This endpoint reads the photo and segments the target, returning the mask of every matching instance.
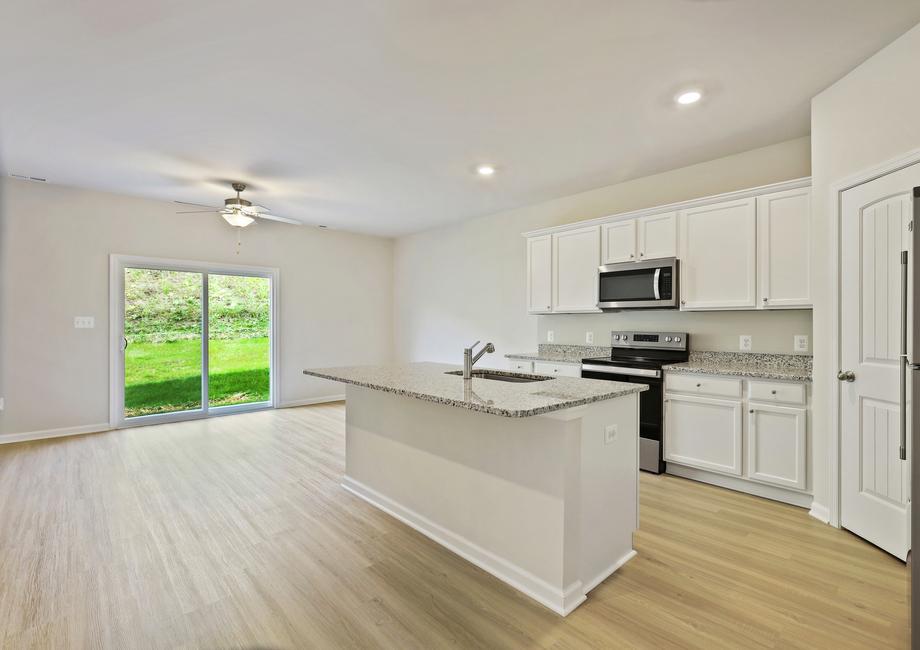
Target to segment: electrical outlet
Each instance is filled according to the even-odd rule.
[[[590,331],[589,330],[586,334],[585,338],[586,344],[593,344],[594,342],[594,333]]]
[[[74,319],[74,328],[94,328],[94,317],[90,316],[75,316]]]
[[[752,349],[752,339],[751,335],[741,335],[739,338],[739,350],[743,352],[750,352]]]
[[[604,439],[605,445],[610,444],[616,439],[617,433],[617,425],[607,425],[605,428],[605,437]]]
[[[551,343],[554,342],[554,331],[552,330],[548,330],[546,335],[547,337],[547,342]]]
[[[794,335],[794,352],[808,352],[809,338],[807,335]]]

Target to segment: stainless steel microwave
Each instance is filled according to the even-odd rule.
[[[607,265],[599,266],[599,286],[598,307],[602,309],[662,309],[677,308],[679,304],[679,260],[675,258],[664,258],[655,260]]]

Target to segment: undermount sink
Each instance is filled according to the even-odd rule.
[[[525,383],[552,380],[552,377],[523,374],[490,370],[472,370],[472,378],[518,383]],[[449,371],[444,374],[462,376],[464,371],[458,370],[456,371]]]

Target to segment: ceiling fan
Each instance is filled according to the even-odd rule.
[[[287,223],[295,225],[304,225],[300,221],[275,215],[269,213],[267,208],[258,205],[254,205],[248,200],[241,198],[240,193],[246,189],[246,184],[234,181],[231,185],[237,196],[225,199],[223,208],[182,201],[174,201],[178,204],[193,206],[208,209],[202,210],[180,211],[176,214],[184,214],[214,212],[219,214],[232,226],[243,228],[253,223],[257,218]]]

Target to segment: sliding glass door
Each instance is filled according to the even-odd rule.
[[[111,416],[113,427],[195,418],[269,407],[276,404],[275,360],[278,349],[274,346],[277,273],[275,269],[211,265],[195,262],[112,256],[112,283],[113,381]]]

